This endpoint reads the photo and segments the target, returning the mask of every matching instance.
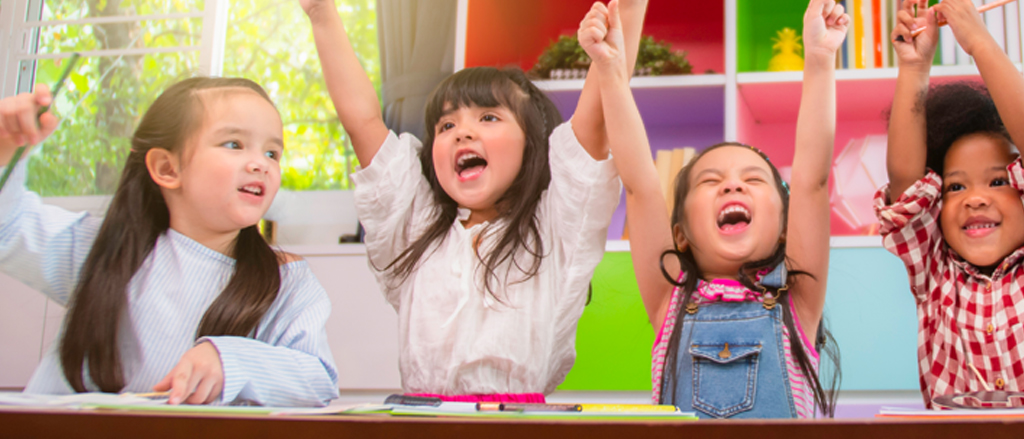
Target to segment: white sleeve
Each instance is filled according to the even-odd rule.
[[[6,185],[0,192],[0,270],[41,292],[60,304],[65,305],[77,284],[79,271],[91,248],[102,223],[102,219],[84,213],[73,213],[57,207],[43,204],[38,195],[28,191],[24,186],[27,170],[27,159],[18,164]]]
[[[603,257],[607,235],[607,230],[620,199],[621,183],[610,155],[606,160],[594,160],[576,138],[570,122],[565,122],[555,129],[549,139],[551,180],[544,204],[550,213],[548,219],[556,247],[554,255],[565,259],[556,262],[569,268],[567,282],[571,285],[589,281],[594,269]]]
[[[365,231],[365,243],[372,268],[382,269],[390,264],[436,218],[433,196],[428,182],[423,175],[419,155],[422,145],[419,140],[409,134],[398,136],[391,131],[368,167],[359,170],[352,176],[355,186],[354,196],[356,211]],[[392,305],[397,303],[392,290],[384,292]]]
[[[277,304],[270,310],[261,323],[255,338],[221,336],[201,338],[198,342],[210,341],[220,354],[224,375],[222,402],[252,401],[265,406],[287,407],[292,406],[323,406],[338,397],[337,370],[327,340],[326,323],[332,308],[325,291],[305,263],[292,263],[290,269],[282,269],[282,285]]]

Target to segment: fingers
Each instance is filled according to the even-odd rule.
[[[170,390],[172,387],[173,380],[174,374],[173,376],[174,371],[169,372],[159,383],[153,386],[152,390],[155,392],[164,392]]]
[[[892,41],[909,42],[913,40],[912,32],[916,26],[914,18],[906,9],[899,11],[892,35]]]
[[[10,137],[17,146],[22,146],[35,141],[38,135],[38,129],[35,121],[36,107],[33,96],[26,93],[7,99],[0,101],[0,129],[7,135],[4,137]]]
[[[839,4],[833,1],[826,0],[822,2],[822,9],[821,16],[825,17],[828,23],[828,18],[831,14],[835,7]]]
[[[176,366],[154,387],[154,391],[165,391],[170,390],[168,404],[204,404],[219,398],[223,387],[223,371],[218,350],[209,342],[203,342],[186,352]]]
[[[825,13],[826,5],[828,3],[834,3],[834,0],[811,0],[808,5],[805,15],[805,20],[810,17],[823,17]]]
[[[837,25],[845,25],[840,21],[843,19],[845,12],[844,6],[836,2],[835,5],[831,10],[826,17],[826,24],[830,26]]]
[[[33,96],[35,99],[37,105],[41,107],[46,106],[51,104],[52,98],[51,92],[49,88],[46,84],[37,84]]]
[[[620,15],[619,4],[619,0],[611,0],[608,5],[608,29],[621,29],[622,27]]]
[[[581,22],[578,36],[581,45],[585,48],[598,43],[604,40],[608,32],[608,9],[603,3],[595,2],[591,9]]]
[[[193,393],[183,402],[187,404],[207,404],[217,399],[221,392],[219,380],[212,379],[208,379],[204,378],[200,380]]]
[[[917,11],[916,17],[920,17],[928,8],[928,0],[916,0],[909,3],[916,4],[916,13]]]
[[[171,386],[168,404],[175,405],[182,403],[192,392],[195,386],[192,382],[193,377],[192,370],[193,368],[191,362],[184,361],[179,363],[171,373]]]
[[[40,116],[38,120],[39,122],[39,126],[40,136],[42,140],[50,136],[55,130],[58,126],[59,122],[58,118],[51,113],[47,112]]]

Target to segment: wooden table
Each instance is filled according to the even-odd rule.
[[[563,439],[580,438],[594,439],[609,438],[689,438],[710,439],[721,438],[770,439],[825,438],[829,439],[856,438],[879,439],[889,437],[904,439],[921,438],[991,439],[1024,437],[1024,419],[956,420],[927,420],[862,419],[844,420],[671,421],[659,422],[635,421],[520,421],[471,419],[368,416],[324,416],[310,417],[192,414],[94,410],[89,411],[4,409],[0,411],[0,438],[54,437],[64,439],[82,437],[213,438],[220,439],[240,437],[247,438],[416,438],[530,439],[551,438]]]
[[[605,438],[697,438],[701,439],[732,438],[752,439],[843,438],[869,438],[931,439],[942,438],[971,439],[1024,438],[1024,420],[906,421],[885,419],[804,421],[699,421],[637,422],[577,421],[573,422],[403,418],[377,415],[343,416],[293,416],[162,413],[147,411],[92,410],[50,410],[6,408],[0,411],[0,438],[51,437],[65,439],[78,437],[213,438],[292,438],[305,437],[328,438],[472,438],[476,439]]]

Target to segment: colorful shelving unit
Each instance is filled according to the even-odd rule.
[[[695,75],[634,78],[631,83],[654,150],[693,146],[699,149],[726,140],[743,142],[764,149],[778,167],[791,165],[802,78],[802,72],[766,72],[774,33],[786,26],[801,32],[806,0],[718,0],[687,2],[650,0],[643,34],[672,43],[676,50],[686,50]],[[845,229],[834,218],[828,300],[825,313],[843,354],[844,390],[916,390],[916,316],[901,263],[881,248],[879,236],[863,236],[863,230]],[[593,280],[594,297],[579,324],[578,362],[561,389],[649,390],[650,350],[654,335],[640,301],[625,241],[615,241],[615,226],[621,234],[621,216],[612,227],[607,255]],[[576,33],[579,21],[590,7],[591,0],[460,0],[455,68],[516,65],[529,70],[544,48],[560,35]],[[896,68],[838,70],[836,158],[853,139],[886,134],[885,112],[892,100],[897,72]],[[572,114],[584,81],[538,81],[568,118]],[[932,71],[933,83],[957,80],[980,80],[974,65],[936,66]],[[877,352],[890,352],[884,362],[876,361]]]

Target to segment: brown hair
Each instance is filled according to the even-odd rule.
[[[446,110],[475,105],[481,107],[506,107],[512,112],[525,135],[525,145],[521,169],[510,186],[516,190],[509,190],[498,199],[499,218],[481,232],[481,236],[487,236],[496,221],[507,220],[508,224],[499,234],[497,243],[486,257],[477,251],[477,256],[483,263],[485,273],[484,280],[487,291],[498,300],[503,299],[495,295],[492,281],[498,280],[506,284],[513,266],[525,275],[516,281],[524,281],[537,274],[544,252],[536,212],[543,191],[547,189],[551,179],[548,152],[549,148],[548,139],[555,127],[562,122],[561,114],[550,99],[530,81],[522,71],[516,68],[504,69],[477,67],[462,70],[446,78],[432,93],[426,108],[424,145],[420,153],[421,170],[430,185],[437,214],[424,233],[420,236],[384,269],[395,269],[399,277],[406,278],[415,268],[434,243],[442,243],[457,217],[457,203],[441,187],[434,168],[432,152],[436,125]],[[512,261],[509,270],[499,280],[498,268],[507,261]],[[522,251],[528,255],[528,261],[519,260]]]
[[[60,347],[61,364],[68,383],[77,393],[86,391],[83,374],[86,364],[91,381],[103,392],[118,392],[125,386],[124,371],[120,360],[118,329],[127,304],[127,286],[152,249],[157,240],[169,228],[170,214],[160,189],[150,177],[145,161],[146,153],[153,148],[162,148],[179,153],[201,123],[203,112],[199,91],[226,88],[243,88],[251,90],[270,102],[270,98],[259,85],[245,78],[201,78],[184,79],[164,91],[147,111],[132,138],[132,148],[111,204],[94,243],[80,271],[80,279],[71,297]],[[196,332],[196,337],[222,335],[247,336],[252,333],[277,296],[281,283],[278,258],[253,225],[241,230],[234,243],[235,271],[228,284],[207,310]]]

